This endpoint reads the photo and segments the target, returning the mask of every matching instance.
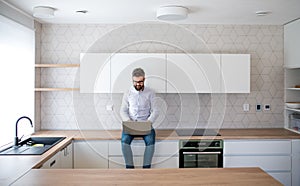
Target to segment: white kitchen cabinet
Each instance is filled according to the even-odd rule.
[[[255,155],[270,154],[275,155],[273,154],[282,155],[289,155],[291,152],[291,144],[290,140],[225,140],[224,143],[224,154],[227,155]]]
[[[161,157],[157,156],[153,156],[151,168],[178,168],[179,166],[179,160],[178,156]],[[125,169],[124,159],[123,156],[110,156],[109,159],[109,168],[112,169]],[[134,162],[135,168],[142,168],[143,162],[143,156],[136,156],[135,154],[134,158]]]
[[[41,169],[57,169],[61,168],[61,161],[60,152],[59,152],[54,155],[42,165]]]
[[[115,54],[103,53],[82,53],[80,65],[80,93],[125,93],[132,85],[132,73],[133,69],[140,67],[144,69],[146,74],[146,78],[145,85],[153,89],[158,93],[250,93],[250,54],[206,54],[158,53],[119,53]]]
[[[292,186],[299,186],[300,184],[300,140],[292,140]]]
[[[300,19],[299,19],[285,25],[284,26],[284,61],[285,65],[283,65],[287,68],[300,68],[300,54],[299,50],[300,46],[300,39],[299,35],[300,31]]]
[[[80,56],[80,93],[110,93],[110,75],[111,71],[110,66],[110,53],[81,53]]]
[[[132,71],[136,68],[140,67],[144,69],[146,78],[145,82],[145,86],[147,86],[153,89],[158,93],[166,93],[166,54],[152,53],[116,53],[111,58],[111,87],[112,93],[123,93],[127,91],[133,85],[132,80]]]
[[[183,54],[179,53],[177,54],[167,54],[167,93],[215,93],[220,91],[220,54]]]
[[[108,168],[108,143],[107,141],[99,140],[87,140],[85,141],[78,140],[74,141],[74,168],[80,169],[81,168],[87,168],[91,169],[96,168]]]
[[[68,169],[72,169],[73,167],[73,145],[72,143],[70,144],[64,148],[58,153],[60,153],[61,167],[61,168]]]
[[[125,165],[123,156],[109,156],[109,169],[125,169]],[[135,168],[142,168],[143,161],[143,157],[141,156],[134,156],[134,164]]]
[[[73,167],[73,147],[72,143],[65,147],[54,155],[42,165],[41,169],[72,169]]]
[[[292,145],[291,140],[224,140],[224,168],[237,167],[259,167],[265,171],[286,186],[290,186],[292,183],[292,160],[291,156],[292,150]]]
[[[178,151],[178,141],[176,140],[157,140],[155,146],[155,150],[152,161],[152,168],[178,168],[179,166]],[[125,164],[122,152],[121,145],[121,141],[117,140],[113,141],[112,139],[109,143],[109,168],[125,168]],[[131,145],[133,154],[135,168],[141,168],[143,163],[143,157],[145,148],[144,141],[142,140],[134,140]]]
[[[236,156],[238,155],[234,156],[225,156],[224,166],[227,167],[259,167],[266,171],[286,171],[290,172],[291,170],[291,157],[286,155],[285,156],[263,155],[252,156],[250,155],[244,155]]]
[[[250,54],[221,54],[221,92],[224,93],[250,93]]]

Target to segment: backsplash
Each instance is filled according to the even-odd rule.
[[[148,25],[144,24],[140,25],[136,24],[134,28],[139,34],[139,29],[149,30],[146,34],[150,37],[156,38],[164,36],[169,37],[179,45],[184,45],[185,52],[196,53],[206,53],[210,51],[214,53],[251,53],[251,94],[226,94],[225,101],[220,99],[221,105],[225,105],[225,115],[222,123],[216,123],[218,116],[211,114],[212,102],[215,98],[210,94],[158,94],[161,111],[160,116],[154,126],[158,128],[185,128],[189,127],[228,128],[275,128],[284,126],[283,116],[284,104],[283,98],[284,94],[283,45],[283,26],[273,25],[180,25],[195,33],[209,48],[195,47],[194,43],[186,43],[181,33],[177,33],[173,25],[155,24]],[[122,96],[121,94],[81,94],[77,91],[59,91],[36,93],[36,110],[40,112],[40,129],[62,130],[81,129],[121,129],[119,112]],[[118,38],[112,38],[98,42],[97,48],[91,47],[93,43],[106,34],[122,25],[112,25],[42,24],[41,30],[36,30],[41,36],[41,63],[80,63],[79,55],[83,52],[91,51],[102,52],[112,52],[119,48],[123,38],[134,37],[132,31],[124,29],[122,33],[119,33]],[[79,68],[42,68],[36,75],[36,86],[47,87],[79,87]],[[146,42],[132,45],[121,48],[121,52],[180,52],[177,48],[153,42]],[[271,104],[271,110],[258,112],[255,111],[255,104]],[[250,112],[244,112],[242,107],[244,103],[250,104]],[[114,104],[114,111],[106,111],[107,104]]]

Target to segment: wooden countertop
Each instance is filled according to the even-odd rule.
[[[168,140],[189,139],[221,139],[225,140],[232,139],[300,139],[300,134],[295,133],[288,130],[280,128],[276,129],[272,128],[273,129],[223,129],[217,130],[221,136],[178,136],[175,130],[156,130],[156,140]],[[41,131],[34,134],[34,136],[66,136],[71,137],[75,140],[121,140],[121,130],[101,130],[91,131],[87,130],[85,131]]]
[[[137,185],[211,185],[252,186],[262,186],[269,185],[276,186],[283,185],[259,168],[205,168],[201,169],[197,168],[191,168],[189,169],[130,169],[132,170],[124,169],[68,169],[44,170],[32,170],[27,174],[15,182],[13,185],[81,185],[124,185],[128,186]]]
[[[26,155],[22,156],[0,156],[0,185],[7,185],[26,174],[29,171],[34,168],[38,168],[45,162],[60,150],[69,144],[73,140],[120,140],[121,136],[121,130],[93,131],[81,131],[76,130],[72,131],[41,131],[37,132],[32,136],[63,136],[67,138],[52,148],[42,155],[38,156],[30,156]],[[222,129],[218,131],[222,136],[191,136],[193,137],[178,136],[174,130],[156,130],[157,140],[168,140],[191,139],[221,139],[225,140],[232,139],[300,139],[300,134],[295,133],[285,129]]]

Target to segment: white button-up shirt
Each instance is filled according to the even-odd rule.
[[[131,120],[136,121],[145,121],[150,120],[153,124],[158,115],[158,111],[156,107],[155,100],[155,92],[151,89],[145,86],[143,91],[138,91],[132,86],[127,93],[124,93],[124,94],[120,111],[120,114],[123,121]]]

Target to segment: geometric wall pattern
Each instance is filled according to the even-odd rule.
[[[161,115],[154,127],[171,129],[176,128],[205,127],[212,128],[279,128],[284,127],[283,113],[284,109],[284,81],[283,58],[283,26],[279,25],[180,25],[196,34],[207,46],[212,53],[242,53],[251,54],[251,94],[226,94],[226,102],[222,103],[225,107],[225,113],[221,123],[215,123],[214,116],[211,112],[213,99],[211,94],[158,94],[162,108]],[[56,130],[87,129],[120,129],[120,123],[119,110],[122,98],[122,94],[81,94],[77,91],[67,91],[65,92],[46,92],[36,93],[36,109],[40,115],[40,128]],[[100,24],[42,24],[38,36],[40,35],[40,55],[40,63],[80,63],[79,56],[81,52],[86,52],[99,38],[122,25]],[[36,85],[43,87],[79,87],[79,68],[42,68],[36,72]],[[196,47],[191,43],[184,43],[183,35],[175,30],[171,26],[158,24],[145,24],[143,25],[135,25],[133,29],[139,29],[149,27],[148,35],[154,38],[161,36],[171,37],[177,42],[186,46],[187,52],[196,53],[205,53],[204,48]],[[123,52],[180,52],[172,47],[147,42],[121,48]],[[97,47],[97,52],[111,52],[119,45],[123,38],[128,37],[133,33],[129,30],[125,30],[115,39],[105,40]],[[258,112],[255,111],[255,104],[271,104],[271,110]],[[250,104],[250,112],[244,112],[242,106],[245,102]],[[106,105],[114,103],[114,111],[106,111]]]

